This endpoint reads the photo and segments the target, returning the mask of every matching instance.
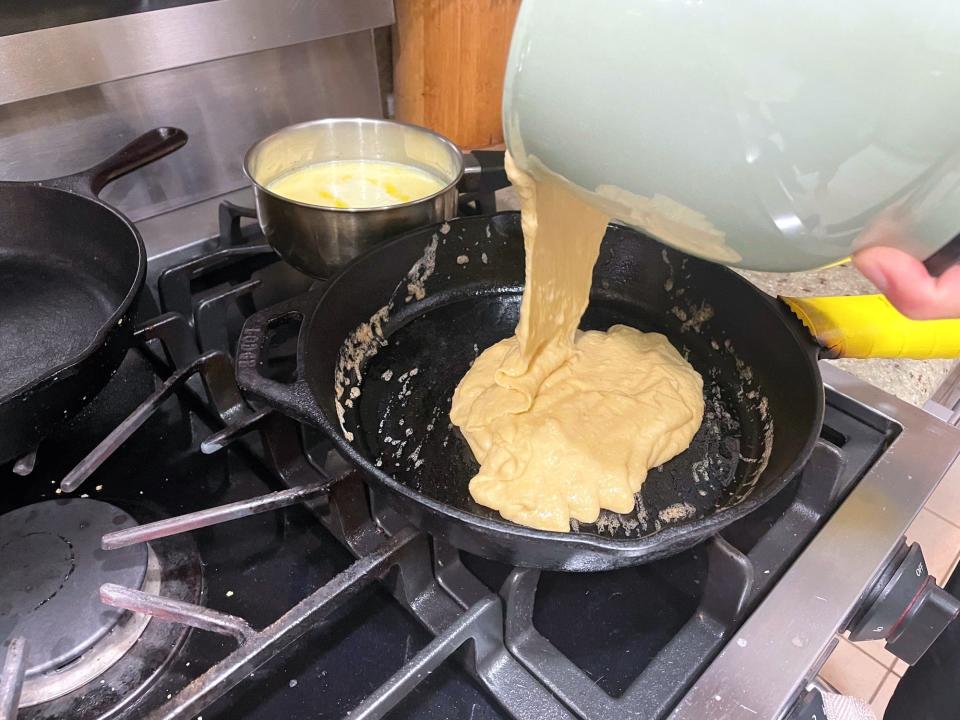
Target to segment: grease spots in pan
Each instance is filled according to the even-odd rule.
[[[340,425],[348,441],[354,441],[354,433],[345,426],[345,408],[353,408],[353,401],[361,395],[362,370],[366,362],[387,344],[384,333],[384,326],[396,304],[396,299],[402,288],[407,292],[403,302],[408,303],[415,299],[421,300],[427,295],[426,283],[435,270],[438,236],[435,232],[421,256],[408,272],[387,304],[375,312],[367,322],[358,326],[342,345],[334,375],[335,393],[335,406]],[[388,367],[381,376],[388,382],[393,371]],[[440,230],[444,235],[449,232],[450,226],[445,223]],[[349,392],[349,398],[344,398],[344,392]]]

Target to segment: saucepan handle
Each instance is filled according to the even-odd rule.
[[[909,319],[899,313],[882,294],[857,296],[797,298],[791,297],[779,297],[785,306],[798,318],[820,349],[820,356],[828,358],[894,358],[927,359],[960,357],[960,319],[918,321]]]
[[[184,145],[189,137],[183,130],[173,127],[158,127],[143,134],[106,159],[92,167],[77,173],[47,181],[41,184],[67,189],[83,194],[97,196],[107,184],[131,172],[170,154]]]
[[[505,150],[476,150],[471,152],[464,153],[464,174],[459,186],[459,191],[463,193],[473,193],[492,192],[507,187],[510,183],[505,171],[504,160]]]
[[[265,344],[272,328],[282,321],[297,320],[300,324],[300,332],[302,336],[306,322],[310,318],[320,299],[321,291],[311,291],[251,315],[245,322],[240,334],[236,356],[236,370],[237,382],[242,389],[261,399],[279,411],[297,420],[313,425],[321,425],[323,414],[299,368],[299,338],[297,378],[291,382],[283,382],[266,377],[261,372]]]

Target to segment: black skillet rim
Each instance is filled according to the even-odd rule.
[[[515,537],[544,542],[558,542],[587,551],[617,552],[635,556],[650,554],[659,546],[670,544],[679,546],[693,537],[703,535],[706,527],[717,531],[754,511],[782,491],[804,466],[812,453],[821,429],[824,415],[825,393],[816,355],[818,349],[810,336],[779,302],[727,267],[717,266],[718,270],[747,287],[770,311],[783,314],[790,334],[796,340],[797,350],[809,359],[810,380],[816,391],[814,419],[802,449],[782,474],[778,483],[768,486],[762,495],[749,494],[738,504],[726,507],[715,513],[686,522],[666,526],[651,534],[635,539],[620,539],[573,531],[565,532],[539,530],[500,519],[482,517],[440,502],[407,486],[381,470],[359,452],[345,436],[337,418],[331,418],[321,405],[318,420],[321,428],[340,451],[356,466],[387,489],[437,514],[502,537]],[[309,328],[315,326],[314,319],[321,313],[327,297],[337,292],[340,285],[348,283],[351,272],[364,261],[377,254],[389,252],[393,245],[409,240],[410,236],[429,237],[444,223],[417,229],[376,246],[353,261],[332,279],[321,295],[301,335],[299,345],[300,367],[308,367],[303,363],[308,354]],[[456,218],[447,222],[451,225],[461,222],[489,222],[495,217],[519,213],[515,211],[503,211],[494,214]],[[333,378],[329,378],[329,388],[333,393]],[[775,424],[773,442],[776,443],[777,429]]]

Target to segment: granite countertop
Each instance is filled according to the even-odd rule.
[[[956,363],[956,360],[889,360],[875,359],[863,360],[842,359],[826,361],[902,399],[919,406],[928,400]],[[765,273],[749,271],[740,271],[742,275],[769,294],[787,296],[854,295],[875,293],[876,289],[848,263],[820,270],[798,273]],[[499,210],[515,210],[519,207],[512,187],[497,192],[497,205]]]

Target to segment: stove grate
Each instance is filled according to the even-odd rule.
[[[175,720],[194,716],[318,624],[374,580],[381,579],[391,584],[395,595],[408,607],[432,608],[422,618],[436,637],[350,714],[350,718],[377,718],[385,715],[432,671],[467,644],[470,648],[468,665],[515,717],[572,718],[572,714],[508,654],[502,633],[504,623],[500,599],[484,590],[465,611],[430,575],[431,556],[428,537],[404,525],[389,535],[370,527],[354,536],[357,545],[376,535],[381,541],[347,568],[263,630],[256,633],[244,619],[197,605],[110,584],[101,587],[101,599],[108,605],[232,637],[239,647],[180,691],[175,697],[148,716],[152,720]],[[103,536],[104,549],[124,547],[308,500],[329,489],[330,481],[270,494],[249,500],[140,526],[133,532],[116,532]],[[461,596],[478,593],[476,585],[460,574],[466,572],[447,550],[439,559],[440,575],[449,587],[461,586]]]
[[[234,331],[224,332],[238,313],[248,315],[268,286],[252,276],[283,267],[255,245],[220,250],[212,259],[185,264],[164,273],[160,296],[166,313],[137,328],[143,344],[159,344],[172,371],[158,390],[91,454],[90,460],[101,464],[170,395],[184,390],[202,397],[223,426],[202,442],[203,453],[216,452],[237,440],[266,456],[276,478],[289,489],[104,535],[104,549],[148,542],[294,504],[303,504],[358,559],[259,632],[241,617],[115,585],[103,585],[100,596],[106,604],[233,638],[238,647],[148,716],[166,719],[192,717],[221,697],[367,587],[378,580],[433,635],[432,640],[354,708],[350,718],[376,718],[399,709],[430,674],[452,658],[460,662],[512,718],[581,718],[587,720],[605,717],[662,718],[732,635],[745,615],[783,573],[838,502],[887,444],[873,435],[892,437],[892,428],[847,427],[864,423],[832,400],[827,409],[826,425],[837,432],[820,440],[810,464],[778,502],[736,524],[695,551],[705,553],[707,570],[692,613],[617,696],[561,650],[536,626],[535,605],[551,585],[538,570],[502,567],[493,586],[484,585],[454,548],[414,530],[324,443],[311,443],[310,431],[278,413],[261,410],[242,396],[235,385],[231,356]],[[235,233],[243,213],[228,207],[221,214],[226,234]],[[12,672],[0,677],[0,701],[17,688]],[[598,574],[598,592],[604,592],[604,574]],[[231,266],[241,274],[229,278]],[[843,437],[842,454],[836,440]]]

